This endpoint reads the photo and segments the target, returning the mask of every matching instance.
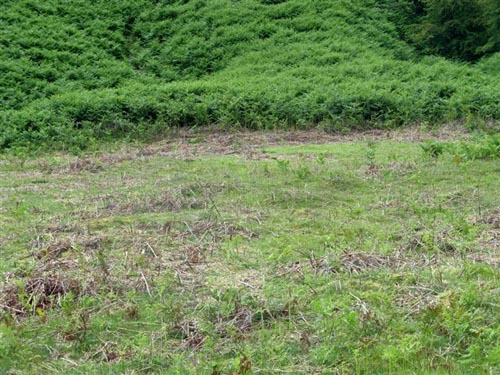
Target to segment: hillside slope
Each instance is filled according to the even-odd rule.
[[[102,0],[49,0],[42,3],[34,0],[5,0],[0,15],[0,148],[60,146],[82,148],[99,139],[156,135],[167,127],[216,124],[256,128],[301,126],[318,126],[334,129],[381,126],[397,126],[417,122],[438,122],[469,118],[500,119],[500,54],[490,56],[473,65],[450,61],[440,57],[422,56],[400,39],[390,7],[373,0],[240,0],[194,0],[190,1]]]

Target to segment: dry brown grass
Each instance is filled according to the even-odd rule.
[[[49,274],[29,277],[24,281],[24,286],[19,286],[15,284],[11,284],[1,288],[0,306],[3,311],[15,316],[20,316],[38,313],[45,311],[60,305],[63,298],[70,292],[77,296],[83,292],[82,286],[78,280],[67,276],[61,273],[53,273]]]
[[[428,310],[433,310],[437,308],[440,302],[439,297],[439,293],[443,291],[438,289],[433,285],[417,284],[418,285],[406,286],[400,285],[395,289],[399,292],[395,300],[396,305],[405,310],[408,315],[416,315]]]
[[[455,244],[455,240],[450,229],[433,230],[426,228],[427,229],[420,230],[411,235],[407,238],[406,243],[402,248],[403,252],[413,253],[426,252],[432,252],[437,250],[444,253],[448,253],[452,254],[457,252],[457,247]]]
[[[500,250],[500,230],[498,229],[491,229],[483,232],[481,235],[479,242],[481,246],[481,247],[493,250]]]
[[[500,256],[497,252],[493,252],[487,253],[479,252],[481,253],[474,253],[467,255],[467,259],[474,263],[480,263],[488,265],[495,267],[500,267]]]
[[[388,140],[418,142],[429,140],[447,141],[461,139],[468,139],[469,135],[465,129],[459,125],[450,124],[449,126],[443,126],[433,132],[418,126],[393,130],[371,130],[360,132],[351,132],[347,134],[333,133],[314,129],[306,130],[272,131],[222,130],[213,128],[193,130],[177,129],[160,141],[135,148],[129,146],[125,149],[88,156],[75,158],[61,153],[63,162],[56,165],[50,165],[42,160],[38,161],[38,170],[45,173],[64,175],[70,174],[93,173],[101,172],[109,166],[132,160],[139,162],[147,160],[153,157],[164,157],[182,159],[190,159],[204,156],[225,155],[240,155],[248,159],[265,159],[269,157],[260,150],[261,148],[286,144],[291,145],[336,143],[378,141]],[[409,169],[406,165],[395,166],[390,169],[403,171]]]
[[[107,236],[89,233],[76,224],[55,224],[42,228],[36,228],[36,233],[31,243],[31,256],[34,262],[33,271],[28,275],[13,275],[1,285],[0,310],[15,316],[21,316],[60,307],[62,300],[70,291],[75,298],[84,295],[100,295],[104,292],[112,292],[119,295],[128,290],[136,290],[152,295],[157,274],[170,270],[178,281],[178,287],[187,290],[193,290],[204,284],[205,272],[210,266],[212,255],[224,240],[237,236],[249,239],[256,237],[255,233],[235,224],[205,220],[193,221],[168,221],[160,223],[137,224],[133,230],[126,232],[120,230],[120,237],[111,241]],[[193,339],[192,345],[196,346],[197,339]]]
[[[378,269],[407,270],[417,267],[426,267],[437,264],[441,261],[445,260],[434,255],[416,254],[410,254],[401,251],[390,255],[382,255],[373,253],[361,252],[346,252],[338,254],[331,254],[325,257],[315,258],[311,258],[307,260],[299,260],[281,267],[279,273],[280,275],[295,274],[302,275],[307,272],[312,272],[316,274],[332,274],[343,272],[356,275],[365,272]]]
[[[483,224],[488,225],[495,229],[500,229],[500,208],[498,208],[498,209],[490,211],[490,212],[479,217],[474,221],[479,224]]]

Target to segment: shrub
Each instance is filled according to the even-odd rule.
[[[406,19],[418,19],[417,23],[410,23],[407,34],[414,43],[427,53],[438,54],[447,57],[471,61],[477,60],[485,55],[500,51],[500,23],[499,19],[500,11],[500,3],[495,0],[411,0],[405,9],[412,14]]]
[[[484,120],[500,120],[500,54],[489,56],[473,66],[433,56],[418,57],[416,50],[401,38],[395,23],[404,24],[399,31],[409,33],[411,23],[437,22],[429,0],[355,0],[349,1],[307,0],[230,0],[198,1],[96,0],[89,7],[89,0],[6,1],[0,16],[0,150],[24,147],[84,147],[100,140],[139,137],[155,137],[168,127],[216,124],[257,129],[319,126],[326,129],[353,129],[400,126],[417,122],[437,123],[472,117]],[[499,8],[494,0],[474,0],[488,6],[481,9],[480,27],[488,36],[471,56],[488,53],[498,48]],[[428,38],[422,33],[420,43],[437,54],[437,37]],[[473,0],[459,0],[463,5]]]

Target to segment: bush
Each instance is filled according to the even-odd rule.
[[[359,129],[401,126],[417,122],[437,123],[467,118],[500,119],[500,54],[488,57],[473,66],[433,56],[419,58],[415,49],[400,37],[395,22],[409,24],[415,20],[430,22],[429,2],[401,0],[362,0],[340,1],[316,0],[225,0],[201,1],[94,0],[91,5],[89,0],[5,0],[0,15],[0,150],[24,147],[84,148],[98,141],[137,137],[156,137],[167,127],[208,125],[241,126],[256,129],[318,126],[327,129]],[[490,15],[482,30],[498,30],[498,6],[491,2],[484,14]],[[500,34],[488,31],[491,36],[477,53],[495,50]]]
[[[415,43],[427,53],[433,53],[447,57],[460,59],[468,61],[474,61],[488,54],[500,51],[500,3],[495,0],[412,0],[409,8],[419,21],[409,27],[410,32]]]
[[[500,158],[500,134],[493,134],[479,133],[474,136],[472,140],[467,142],[456,142],[452,143],[440,142],[427,142],[422,144],[421,147],[423,152],[426,157],[436,158],[447,152],[453,156],[455,160],[460,161],[473,160],[496,159]]]

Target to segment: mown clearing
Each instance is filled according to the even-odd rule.
[[[445,153],[435,158],[422,152],[423,139],[468,139],[469,135],[454,131],[437,135],[408,131],[396,133],[369,133],[343,137],[319,133],[184,133],[158,144],[78,157],[61,154],[26,160],[6,156],[0,164],[0,269],[1,275],[0,372],[10,374],[158,373],[179,374],[302,374],[402,374],[495,373],[500,371],[500,321],[499,288],[500,212],[498,160],[460,160]]]

